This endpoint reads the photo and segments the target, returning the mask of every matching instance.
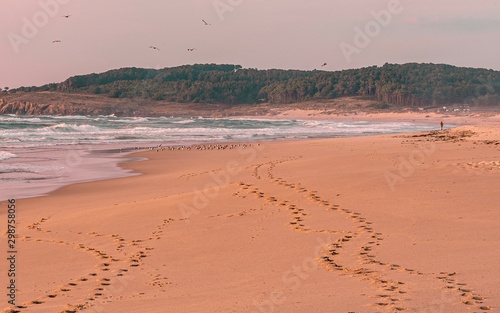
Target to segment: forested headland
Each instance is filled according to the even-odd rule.
[[[333,99],[349,96],[365,96],[395,107],[426,107],[453,104],[466,104],[484,106],[500,106],[500,71],[482,69],[458,67],[442,64],[425,64],[409,63],[404,65],[392,64],[332,72],[315,70],[309,71],[272,69],[267,70],[249,69],[236,65],[199,64],[160,69],[126,68],[111,70],[103,73],[75,76],[60,83],[53,83],[38,87],[22,87],[11,91],[37,92],[44,91],[100,95],[112,98],[134,98],[184,103],[254,104],[259,103],[292,103],[308,101]]]

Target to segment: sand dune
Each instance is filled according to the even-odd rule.
[[[438,132],[385,136],[236,145],[226,149],[199,149],[148,151],[136,154],[150,161],[122,164],[145,175],[67,186],[46,197],[18,201],[18,290],[16,307],[5,308],[4,312],[356,312],[494,312],[500,307],[500,297],[497,291],[500,280],[499,192],[500,145],[485,142],[500,137],[498,126],[476,126]],[[6,259],[2,258],[1,268],[6,268]]]

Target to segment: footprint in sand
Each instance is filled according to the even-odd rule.
[[[41,300],[34,300],[30,302],[33,304],[42,304],[45,302]]]
[[[372,246],[379,246],[384,239],[382,233],[375,233],[373,227],[369,226],[374,222],[369,222],[363,217],[361,213],[342,208],[337,205],[333,205],[328,201],[321,198],[316,190],[309,190],[298,184],[293,184],[279,177],[270,180],[275,184],[295,189],[298,192],[306,192],[303,197],[318,205],[327,206],[326,210],[339,211],[347,215],[353,222],[358,224],[357,227],[361,232],[340,238],[338,242],[330,245],[329,256],[322,256],[318,261],[329,270],[339,270],[353,276],[357,276],[363,280],[367,279],[377,285],[378,289],[388,293],[380,297],[384,299],[374,304],[384,311],[391,312],[408,310],[396,304],[402,300],[393,296],[407,294],[410,290],[400,290],[399,286],[406,285],[403,281],[383,279],[380,278],[385,271],[395,271],[411,275],[430,276],[434,274],[427,274],[404,267],[398,264],[392,264],[375,260],[375,255],[368,252],[372,250]],[[350,269],[336,263],[335,256],[342,252],[337,250],[343,248],[341,243],[356,239],[354,238],[363,233],[371,233],[367,243],[358,248],[358,253],[362,255],[360,258],[361,262],[366,262],[376,264],[383,267],[378,271],[370,269]],[[451,288],[461,292],[463,297],[468,297],[462,300],[465,305],[479,305],[476,307],[486,312],[492,310],[491,306],[481,305],[483,297],[474,294],[464,285],[456,283],[451,277],[457,274],[454,272],[440,272],[442,276],[436,277],[446,284],[445,288]],[[289,212],[293,214],[294,218],[290,223],[295,230],[302,230],[303,225],[299,216],[296,216],[300,214],[296,207],[288,206]],[[273,202],[279,201],[274,197],[268,197],[266,201]],[[272,177],[271,168],[268,176]],[[344,252],[348,252],[352,247],[347,247],[348,251]]]

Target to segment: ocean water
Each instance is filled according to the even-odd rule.
[[[117,166],[118,162],[126,158],[124,151],[140,147],[162,145],[184,145],[219,142],[319,138],[356,136],[408,132],[436,129],[436,125],[422,123],[313,120],[288,120],[225,118],[172,118],[168,117],[148,118],[128,118],[112,116],[28,116],[4,115],[0,118],[0,200],[31,197],[45,194],[64,185],[77,182],[133,175]]]

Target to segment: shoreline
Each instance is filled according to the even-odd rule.
[[[24,199],[49,196],[53,192],[57,191],[59,188],[77,183],[89,182],[124,177],[133,176],[138,174],[129,172],[118,165],[120,163],[129,159],[135,159],[129,153],[123,152],[114,144],[102,146],[77,145],[59,146],[57,150],[52,147],[44,147],[36,149],[37,159],[45,160],[47,161],[31,162],[22,161],[29,158],[26,154],[10,159],[10,163],[4,165],[15,167],[32,167],[32,172],[25,173],[25,175],[31,175],[33,178],[16,182],[4,182],[0,194],[0,201],[6,200],[7,198]],[[114,150],[102,151],[103,146]]]
[[[30,184],[23,182],[7,182],[0,195],[0,199],[7,199],[11,193],[11,197],[21,199],[47,195],[64,186],[76,183],[134,175],[117,168],[121,162],[127,158],[128,153],[122,153],[122,149],[133,152],[137,146],[151,145],[155,146],[163,142],[159,141],[155,143],[138,142],[134,143],[112,143],[101,145],[73,145],[63,146],[62,150],[68,150],[64,153],[54,152],[45,155],[51,162],[42,162],[44,171],[52,171],[44,167],[57,167],[51,175],[47,174],[40,178],[38,174],[32,174],[34,183]],[[339,118],[332,116],[325,116],[315,119],[311,118],[303,119],[306,111],[300,111],[301,114],[276,116],[251,116],[247,119],[260,120],[272,119],[277,120],[302,120],[309,121],[314,120],[345,121],[346,119]],[[360,115],[349,117],[349,121],[356,120],[370,122],[382,122],[389,121],[407,123],[420,123],[424,125],[433,125],[429,120],[416,120],[410,121],[398,119],[397,117],[371,118],[364,118]],[[263,142],[318,139],[325,138],[341,138],[345,136],[339,135],[313,138],[289,138],[262,140],[253,140],[248,142]],[[100,163],[105,162],[109,164],[109,168],[97,171],[90,166],[93,161],[95,165],[101,166]],[[371,136],[379,134],[373,133],[361,133],[357,134],[350,134],[349,137]],[[16,164],[20,159],[14,157],[6,162]],[[220,141],[224,144],[243,141],[241,140]],[[50,151],[50,147],[40,147],[41,151]],[[26,159],[31,165],[33,161],[25,156],[21,159]],[[101,153],[103,149],[111,154],[106,155]],[[209,141],[205,144],[217,143],[216,139],[212,142]],[[244,117],[231,117],[236,120]],[[175,147],[181,144],[170,144]],[[200,144],[192,143],[187,146]],[[17,192],[18,189],[23,191],[21,193]],[[32,187],[35,184],[36,190]],[[38,172],[36,168],[34,173]],[[25,185],[29,190],[24,188]],[[90,164],[82,164],[86,162]]]
[[[436,130],[438,130],[438,122],[442,120],[446,121],[445,125],[445,129],[450,129],[463,126],[476,126],[500,123],[500,114],[493,114],[486,117],[482,115],[476,116],[455,116],[441,115],[431,112],[398,112],[380,113],[326,114],[321,110],[312,110],[292,109],[276,115],[250,116],[239,116],[227,117],[232,119],[280,120],[308,120],[353,121],[382,122],[396,122],[419,123],[430,125],[436,124]],[[141,175],[140,173],[128,172],[122,168],[121,163],[127,163],[129,158],[134,158],[137,146],[142,146],[147,143],[138,142],[134,143],[122,144],[114,143],[92,146],[92,150],[84,151],[89,153],[88,158],[97,161],[102,158],[96,157],[96,154],[102,152],[114,153],[114,161],[107,161],[109,174],[94,176],[87,174],[83,177],[79,174],[75,177],[71,177],[70,181],[62,184],[58,182],[38,188],[39,192],[20,195],[12,198],[23,199],[51,196],[50,194],[65,186],[82,183],[105,180],[123,177]],[[249,143],[254,143],[300,141],[345,138],[343,137],[319,137],[317,138],[275,139],[265,140],[243,141]],[[378,136],[384,134],[355,134],[347,137],[355,137]],[[198,143],[187,144],[191,146],[210,144],[217,144],[217,142]],[[241,141],[220,142],[224,144],[239,143],[243,143]],[[7,196],[0,196],[0,201],[7,199]],[[180,144],[173,144],[170,146],[183,146]],[[108,155],[103,158],[107,160],[110,156]],[[110,168],[115,168],[115,170],[109,171]],[[122,149],[128,150],[122,153]],[[454,125],[449,126],[450,122]],[[402,133],[392,133],[395,134],[404,134]],[[72,172],[73,168],[68,169]],[[152,146],[156,146],[160,143],[158,143]]]
[[[495,258],[499,247],[497,223],[500,213],[495,208],[500,198],[491,187],[499,183],[500,163],[498,126],[464,126],[440,132],[412,133],[342,138],[233,144],[232,149],[141,151],[128,156],[147,158],[145,162],[121,162],[120,166],[144,175],[81,183],[62,187],[48,196],[17,201],[22,214],[18,226],[20,258],[18,305],[27,307],[20,312],[51,312],[65,310],[124,312],[162,312],[167,307],[176,312],[212,312],[219,311],[258,312],[261,307],[285,312],[323,311],[334,306],[340,311],[378,312],[386,307],[409,310],[432,309],[438,302],[444,312],[461,312],[470,309],[484,312],[500,307],[500,299],[495,292],[500,271]],[[409,162],[412,171],[400,167],[401,157]],[[280,294],[279,300],[273,300],[276,292]]]

